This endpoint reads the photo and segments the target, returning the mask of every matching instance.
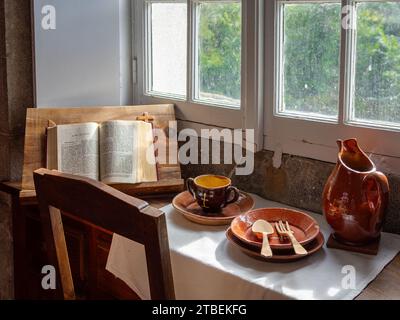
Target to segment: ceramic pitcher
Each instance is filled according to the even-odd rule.
[[[337,141],[339,148],[338,159],[337,163],[326,184],[323,195],[323,209],[325,217],[328,223],[334,230],[333,234],[336,240],[343,243],[355,246],[360,245],[364,245],[377,239],[380,235],[386,208],[388,203],[389,187],[387,177],[382,173],[377,171],[375,165],[365,153],[359,147],[356,139],[349,139],[344,141],[340,140]]]

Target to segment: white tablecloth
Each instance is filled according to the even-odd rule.
[[[382,233],[380,248],[378,256],[372,256],[326,248],[326,244],[318,253],[297,262],[276,264],[256,260],[247,256],[227,241],[225,235],[226,226],[216,227],[199,225],[188,221],[170,205],[161,209],[166,213],[167,223],[175,290],[177,299],[237,299],[241,300],[252,299],[353,299],[365,288],[400,251],[400,235]],[[143,246],[120,236],[114,235],[106,269],[125,282],[144,299],[150,299],[147,275],[145,254]],[[266,207],[288,207],[281,204],[269,201],[253,195],[257,208]],[[317,220],[326,239],[330,236],[330,229],[321,215],[307,212]],[[355,270],[355,278],[350,277]]]

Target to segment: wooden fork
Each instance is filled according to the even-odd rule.
[[[290,239],[294,249],[295,253],[299,255],[305,255],[308,253],[304,248],[297,240],[294,236],[293,232],[290,228],[289,223],[286,221],[285,225],[282,221],[279,221],[279,223],[275,223],[275,227],[277,232],[280,236],[284,236],[289,238]]]

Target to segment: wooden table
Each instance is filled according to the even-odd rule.
[[[367,287],[356,299],[359,300],[400,299],[400,253],[380,274],[375,280],[370,283]],[[103,293],[95,298],[109,298],[134,299],[138,297],[118,279],[113,279],[111,274],[106,271],[101,273],[102,279],[96,279],[95,283],[97,288],[91,288],[93,292],[98,290],[98,286],[103,286],[105,282],[109,284],[102,290],[99,290]],[[26,220],[22,221],[21,217],[13,213],[14,227],[14,234],[18,236],[14,238],[15,261],[16,265],[15,270],[16,273],[27,273],[23,266],[25,265],[25,258],[19,250],[25,250],[25,233],[26,224]],[[102,242],[100,246],[103,250],[100,252],[103,262],[99,265],[89,267],[92,272],[99,272],[99,269],[104,268],[104,259],[108,252],[111,239],[111,235],[104,230],[97,230],[91,235],[95,234],[100,238]],[[145,200],[154,207],[161,208],[171,203],[173,195],[146,197]],[[19,194],[19,183],[0,183],[0,191],[7,192],[16,200]],[[35,205],[36,201],[34,192],[26,192],[21,195],[21,204],[25,206],[30,206]],[[21,290],[16,282],[16,295]],[[95,250],[88,253],[92,255],[99,252]],[[105,290],[111,290],[110,294],[106,294]],[[14,277],[18,281],[19,275]],[[97,241],[95,247],[99,247]],[[98,262],[98,256],[94,260]],[[18,209],[14,207],[13,212]],[[99,282],[104,281],[104,283],[99,284]]]
[[[355,299],[358,300],[400,300],[400,254],[389,264],[385,268],[375,280],[369,284],[365,290]]]

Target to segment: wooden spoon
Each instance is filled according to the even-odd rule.
[[[263,241],[262,245],[261,254],[262,255],[266,257],[270,257],[273,255],[269,244],[268,235],[273,234],[274,232],[273,226],[268,222],[265,220],[260,219],[262,220],[257,220],[252,226],[252,231],[255,233],[261,233],[263,236]]]

